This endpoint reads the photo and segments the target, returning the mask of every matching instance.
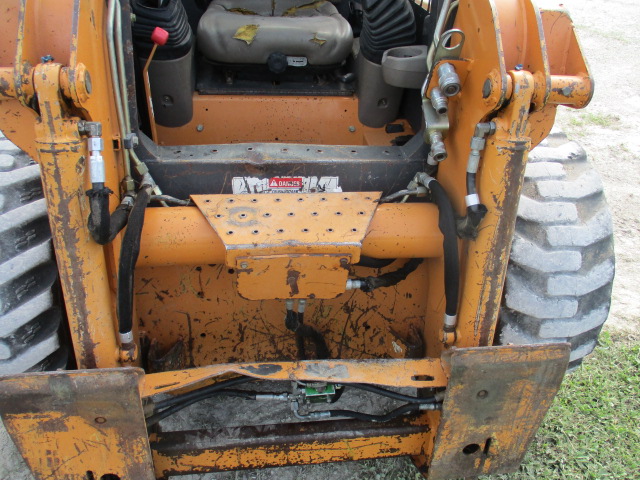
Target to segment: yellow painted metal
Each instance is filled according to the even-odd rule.
[[[367,231],[381,192],[351,192],[347,193],[316,193],[291,196],[274,194],[246,195],[195,195],[191,198],[205,216],[225,245],[227,266],[237,268],[237,291],[244,298],[252,300],[299,298],[334,298],[345,292],[350,265],[359,262],[363,238]]]
[[[141,252],[137,265],[141,267],[150,267],[180,265],[201,265],[225,263],[226,249],[222,241],[205,217],[196,207],[174,207],[170,209],[162,208],[152,208],[147,211],[141,242]],[[378,204],[362,242],[362,255],[381,259],[442,257],[443,234],[437,229],[438,213],[437,208],[434,204],[420,203],[406,203],[402,204]],[[289,197],[280,197],[287,201]]]
[[[426,425],[405,425],[399,433],[386,432],[383,428],[374,429],[369,425],[358,424],[353,425],[354,429],[340,438],[330,433],[318,436],[309,424],[302,424],[296,428],[299,438],[293,436],[286,439],[295,441],[281,446],[274,438],[274,445],[240,445],[236,442],[230,442],[229,448],[206,447],[207,441],[215,442],[215,432],[190,432],[182,438],[170,433],[152,435],[153,458],[157,476],[164,479],[166,475],[177,475],[191,473],[232,470],[248,466],[252,468],[360,460],[418,454],[431,448],[433,441],[433,430]],[[195,450],[180,445],[181,449],[162,444],[170,443],[175,446],[174,439],[179,441],[185,437],[188,441],[198,438],[200,445],[205,444],[202,449]],[[268,442],[269,436],[278,426],[269,426],[262,437],[256,432],[256,441]]]
[[[336,298],[345,292],[352,257],[348,254],[335,254],[331,255],[315,254],[308,254],[302,255],[290,254],[288,255],[254,256],[240,257],[236,258],[237,276],[237,291],[240,296],[249,300],[284,299],[297,299],[301,298],[318,299]]]
[[[252,301],[227,293],[236,289],[237,273],[222,263],[214,265],[202,264],[137,268],[134,292],[137,312],[137,332],[157,342],[161,354],[168,351],[179,339],[184,343],[183,369],[220,363],[291,361],[297,358],[295,336],[284,326],[285,302],[281,300],[266,300]],[[427,293],[430,288],[429,270],[423,264],[405,281],[392,288],[380,288],[369,294],[359,290],[350,291],[334,299],[316,299],[307,302],[304,321],[324,335],[332,359],[414,358],[417,352],[424,353],[428,328],[440,326],[440,318],[425,315],[427,304]],[[354,268],[354,275],[364,276],[396,270],[406,261],[399,260],[381,270],[359,267]],[[417,344],[419,348],[407,349],[404,344]],[[436,356],[426,345],[426,352],[431,356]]]
[[[389,386],[422,388],[441,387],[447,384],[447,375],[445,369],[439,359],[409,359],[407,360],[379,360],[361,361],[333,360],[290,362],[268,362],[251,364],[241,363],[212,365],[188,370],[164,372],[146,375],[143,383],[141,396],[144,398],[163,393],[170,393],[188,387],[192,387],[201,382],[226,374],[233,373],[259,379],[285,381],[292,380],[323,381],[341,383],[373,383]]]
[[[461,295],[463,299],[459,309],[456,346],[465,347],[476,345],[485,345],[493,343],[493,337],[502,298],[502,289],[508,261],[527,155],[531,147],[528,131],[527,117],[533,94],[534,78],[529,72],[511,72],[513,80],[513,94],[509,105],[493,120],[497,127],[496,135],[491,136],[484,151],[478,182],[478,189],[488,210],[477,238],[469,241]]]
[[[201,95],[196,93],[193,97],[194,118],[184,126],[173,128],[157,125],[158,144],[170,146],[265,142],[331,145],[357,145],[388,146],[399,136],[411,135],[415,133],[407,120],[399,118],[395,123],[400,127],[401,133],[386,132],[385,128],[373,128],[363,125],[358,118],[358,99],[354,96],[341,97],[319,96]]]
[[[570,344],[558,344],[455,349],[445,357],[450,366],[450,379],[443,407],[442,418],[438,430],[427,476],[428,480],[435,480],[511,472],[520,464],[560,386],[569,361]]]
[[[310,302],[306,315],[326,337],[335,366],[346,367],[350,379],[393,386],[416,384],[413,375],[433,375],[433,384],[443,381],[440,335],[444,302],[442,240],[436,229],[437,213],[432,206],[406,205],[404,210],[380,206],[370,223],[357,227],[357,242],[347,233],[323,251],[318,240],[301,244],[302,233],[270,244],[261,233],[255,242],[249,226],[242,244],[235,244],[222,234],[212,235],[206,219],[219,212],[211,210],[205,217],[192,208],[150,212],[140,265],[136,272],[136,330],[166,351],[179,340],[186,345],[183,370],[146,376],[143,388],[190,388],[224,374],[276,362],[283,369],[264,377],[334,379],[327,363],[312,376],[308,364],[288,361],[295,357],[295,340],[283,327],[281,300],[248,301],[237,296],[236,278],[241,279],[240,292],[249,298],[292,298],[284,267],[265,286],[241,265],[250,262],[263,271],[287,258],[306,258],[298,269],[316,274],[313,269],[332,267],[336,276],[323,294],[329,297],[344,278],[334,259],[347,258],[353,265],[361,254],[382,258],[428,257],[421,267],[399,286],[368,294],[360,291]],[[7,28],[0,34],[5,49],[0,51],[0,126],[6,135],[40,162],[74,349],[80,367],[103,368],[118,365],[114,295],[119,238],[106,249],[95,244],[88,235],[86,148],[76,131],[80,118],[103,123],[108,186],[117,193],[124,172],[111,78],[106,63],[105,2],[94,0],[31,3],[8,0]],[[488,138],[478,177],[478,191],[489,210],[476,239],[461,241],[462,281],[456,347],[488,347],[493,341],[520,187],[528,150],[550,131],[557,103],[580,108],[590,100],[594,86],[565,12],[537,11],[529,0],[485,0],[459,3],[455,25],[467,34],[460,63],[463,91],[449,100],[450,131],[445,140],[450,157],[439,166],[438,177],[460,215],[464,214],[464,174],[471,136],[477,123],[491,119],[497,124],[496,134]],[[261,134],[246,128],[236,137],[238,115],[220,128],[222,137],[208,136],[215,117],[206,115],[211,99],[196,98],[194,121],[205,123],[204,136],[190,126],[172,131],[158,126],[158,137],[167,144],[254,141],[381,145],[391,139],[379,129],[350,128],[358,99],[244,98],[218,98],[225,109],[236,107],[242,121],[261,110]],[[308,441],[294,447],[290,456],[272,450],[226,449],[219,469],[246,467],[253,454],[261,466],[379,456],[385,454],[373,441],[394,442],[396,454],[413,453],[421,466],[429,465],[434,434],[441,425],[439,412],[421,414],[416,421],[426,426],[424,434],[403,438],[388,434],[359,440],[352,455],[349,443],[338,439],[319,447]],[[204,470],[218,457],[213,450],[187,453],[183,460],[155,453],[156,472]],[[278,137],[279,123],[291,105],[306,105],[305,118],[292,133]],[[94,432],[74,416],[65,417],[71,432],[42,433],[49,443]],[[15,417],[11,433],[16,439],[36,425],[30,404],[24,402],[25,417]],[[45,472],[40,459],[47,456],[31,439],[22,451],[29,464]],[[298,210],[295,196],[284,196],[278,215],[308,213],[303,207]],[[455,428],[440,434],[439,452],[458,447]],[[528,389],[508,390],[524,399],[516,418],[523,419],[533,397]],[[54,447],[62,465],[79,466],[67,445]],[[413,355],[428,358],[404,360],[377,369],[376,359],[404,358]],[[125,472],[130,459],[113,456],[111,466]],[[189,245],[189,232],[195,232],[193,246],[212,250],[175,253]],[[517,448],[517,426],[500,440]],[[340,228],[347,228],[359,217],[352,212],[341,217]],[[117,432],[109,431],[105,451],[116,450]],[[506,357],[491,359],[498,372],[510,367]],[[564,364],[559,355],[549,355],[554,372]],[[57,63],[39,64],[42,54],[52,53]],[[355,267],[354,275],[369,276],[372,271]],[[414,226],[411,218],[424,214],[422,225]],[[301,296],[317,295],[307,284]],[[421,349],[409,351],[417,336]],[[344,359],[363,359],[358,363],[343,365]],[[119,200],[115,194],[110,201],[112,211]],[[55,33],[41,26],[55,23]],[[400,267],[402,259],[382,272]],[[31,108],[37,91],[38,110]],[[87,73],[91,77],[92,91],[87,88]],[[447,405],[443,416],[456,408]],[[187,224],[186,233],[176,228]]]
[[[246,195],[193,195],[192,199],[218,234],[226,246],[226,265],[234,266],[238,257],[252,255],[304,254],[319,253],[352,255],[355,264],[359,259],[359,252],[381,192],[345,192],[341,193],[317,193],[288,195],[268,194]]]
[[[86,147],[79,135],[77,120],[67,115],[60,93],[59,76],[62,67],[58,64],[38,64],[33,73],[34,86],[38,89],[38,101],[41,113],[41,121],[36,124],[36,149],[42,173],[43,189],[47,200],[53,241],[73,340],[78,364],[87,367],[111,367],[117,365],[117,348],[115,338],[115,312],[103,248],[93,241],[86,226],[89,213],[84,194],[86,182]],[[89,285],[91,294],[87,291]]]
[[[139,383],[144,374],[141,369],[102,369],[98,370],[67,372],[54,372],[0,377],[0,412],[3,422],[36,478],[44,480],[65,479],[77,480],[108,478],[113,474],[122,479],[151,480],[155,479],[139,389]]]

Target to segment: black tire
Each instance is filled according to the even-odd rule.
[[[542,144],[531,152],[519,205],[515,232],[505,285],[505,290],[496,339],[498,344],[524,344],[569,341],[572,347],[569,368],[575,368],[596,346],[598,336],[609,312],[614,271],[613,235],[611,214],[604,196],[600,177],[589,163],[585,151],[561,133],[552,133]]]
[[[51,237],[45,201],[43,195],[38,165],[0,133],[0,374],[10,374],[32,371],[53,370],[66,367],[68,350],[61,346],[59,331],[62,323],[62,317],[57,286],[58,273],[52,250]]]

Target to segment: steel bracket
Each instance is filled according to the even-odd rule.
[[[124,368],[63,372],[34,373],[0,377],[0,413],[5,426],[36,479],[61,479],[78,480],[107,478],[154,480],[152,459],[142,406],[139,386],[144,373],[141,369]]]
[[[570,345],[566,343],[555,344],[452,349],[448,361],[450,365],[450,378],[443,406],[442,418],[436,437],[427,478],[431,480],[440,480],[512,472],[520,465],[529,445],[538,429],[560,386],[569,362]]]
[[[226,266],[236,269],[238,293],[245,298],[253,300],[297,298],[312,298],[321,299],[334,298],[345,291],[350,265],[358,262],[364,238],[376,208],[380,192],[224,195],[193,195],[192,199],[224,243]]]

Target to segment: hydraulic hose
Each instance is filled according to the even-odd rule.
[[[176,395],[161,401],[155,403],[155,410],[157,411],[170,406],[185,404],[193,400],[198,401],[214,394],[221,390],[226,390],[233,387],[254,381],[256,379],[252,377],[241,376],[220,382],[192,391]]]
[[[143,227],[146,208],[149,202],[153,186],[146,175],[138,193],[128,220],[128,225],[122,241],[118,274],[117,314],[118,318],[120,341],[124,349],[132,348],[135,342],[132,335],[133,317],[133,294],[134,272],[140,249],[140,241]]]
[[[462,234],[474,238],[477,236],[477,228],[487,212],[487,209],[485,205],[481,203],[477,192],[476,181],[476,173],[470,173],[468,172],[466,176],[467,195],[465,199],[467,203],[467,214],[466,221],[461,225]]]
[[[467,215],[459,224],[458,231],[463,238],[475,238],[477,235],[478,227],[487,212],[486,206],[481,203],[480,198],[477,191],[476,178],[481,158],[481,152],[485,147],[486,141],[486,137],[493,134],[496,128],[495,123],[491,122],[477,124],[471,141],[469,157],[468,156],[466,181],[467,193],[465,197],[465,201],[467,208]]]
[[[413,181],[423,185],[431,191],[433,200],[438,207],[439,215],[438,225],[443,235],[444,267],[445,298],[446,302],[445,308],[444,333],[454,335],[457,324],[457,306],[459,293],[460,273],[458,250],[458,241],[455,214],[452,204],[444,189],[437,180],[424,173],[418,173]]]
[[[128,216],[132,206],[132,200],[130,196],[126,196],[121,203],[111,215],[109,212],[109,195],[113,192],[101,183],[92,184],[93,188],[85,192],[89,198],[90,212],[88,220],[88,229],[94,241],[101,245],[105,245],[111,242],[116,236],[127,224]]]
[[[304,304],[300,300],[299,305],[299,312],[294,312],[292,308],[287,308],[285,319],[285,326],[290,330],[296,334],[296,341],[298,349],[299,359],[306,360],[306,354],[304,345],[304,341],[307,337],[312,341],[315,347],[317,359],[329,359],[329,350],[322,334],[312,327],[303,323],[304,321]]]
[[[386,273],[377,277],[372,276],[361,278],[355,280],[356,284],[362,290],[366,292],[370,292],[378,288],[394,286],[406,279],[409,274],[416,270],[423,261],[421,258],[414,258],[408,260],[402,267],[395,271]]]
[[[347,384],[346,386],[366,391],[391,398],[413,404],[430,404],[438,402],[437,398],[433,396],[423,398],[406,395],[369,384]]]
[[[90,212],[87,222],[88,229],[94,241],[101,245],[105,245],[112,241],[127,223],[128,214],[131,208],[132,200],[130,195],[125,195],[121,203],[113,213],[109,213],[109,195],[114,192],[105,185],[106,179],[106,169],[103,155],[104,143],[102,136],[102,124],[98,122],[92,122],[81,120],[78,124],[78,129],[81,134],[87,135],[87,148],[89,155],[89,174],[92,188],[85,193],[89,199]]]
[[[206,397],[192,399],[185,402],[173,405],[148,417],[146,420],[147,427],[149,427],[187,407],[200,401],[208,397],[216,395],[228,396],[252,400],[256,399],[256,392],[251,392],[239,390],[218,390],[218,391],[211,393]]]
[[[365,413],[348,410],[329,410],[329,417],[345,417],[365,421],[370,421],[382,423],[410,413],[418,413],[421,409],[419,404],[406,404],[395,409],[385,414],[379,415]]]
[[[438,207],[439,213],[439,228],[443,234],[444,267],[445,295],[446,301],[445,312],[447,316],[454,317],[457,315],[457,307],[459,292],[459,267],[458,244],[456,229],[455,214],[451,203],[443,187],[433,178],[426,186],[431,190],[432,196],[434,201]]]
[[[365,256],[361,256],[359,262],[355,265],[358,266],[370,268],[383,268],[393,263],[397,259],[379,259]]]

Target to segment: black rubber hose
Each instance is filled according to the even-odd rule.
[[[306,360],[307,358],[306,354],[305,339],[299,332],[296,332],[296,341],[298,352],[298,356],[299,360]],[[303,314],[298,313],[297,316],[298,324],[303,324]],[[292,314],[296,315],[293,311]]]
[[[455,215],[452,205],[443,187],[434,179],[429,182],[427,186],[432,193],[432,197],[438,208],[439,212],[439,228],[443,234],[444,266],[444,270],[445,296],[446,300],[445,313],[450,316],[456,315],[459,292],[459,279],[460,275],[459,268],[458,244]]]
[[[89,231],[94,241],[101,245],[105,245],[111,242],[127,223],[130,208],[125,204],[120,204],[112,214],[109,213],[109,195],[113,193],[108,187],[105,187],[103,183],[96,183],[85,193],[89,198],[90,212],[87,223]]]
[[[390,398],[415,404],[430,404],[437,403],[436,397],[425,397],[423,398],[406,395],[369,384],[346,384],[345,386],[351,387],[377,394]]]
[[[406,414],[413,413],[418,413],[420,410],[420,405],[416,404],[406,404],[387,413],[382,415],[378,415],[370,414],[348,410],[330,410],[330,417],[347,417],[365,421],[382,422],[386,422]]]
[[[189,406],[207,398],[215,395],[228,396],[247,399],[251,400],[255,400],[257,393],[239,390],[220,390],[201,398],[195,398],[189,401],[173,405],[148,417],[146,420],[147,428]]]
[[[128,226],[123,237],[121,248],[118,274],[117,313],[119,324],[119,332],[126,335],[132,331],[134,270],[138,258],[140,247],[140,242],[144,220],[145,212],[150,199],[150,195],[152,187],[149,185],[144,185],[138,193],[129,217]]]
[[[382,268],[387,266],[394,262],[397,259],[379,259],[365,256],[361,256],[359,262],[354,265],[363,267],[372,268]]]
[[[416,270],[419,265],[423,262],[423,259],[417,258],[408,260],[401,268],[392,272],[389,272],[377,277],[373,277],[373,276],[362,278],[363,284],[360,288],[367,293],[377,288],[393,286],[406,279],[409,274]]]
[[[467,214],[473,227],[473,228],[477,228],[487,212],[487,208],[483,204],[479,203],[474,205],[467,207]],[[467,173],[466,177],[467,193],[469,195],[477,194],[476,177],[476,173]]]
[[[285,321],[285,326],[290,330],[296,334],[296,344],[297,342],[299,356],[301,360],[307,359],[304,344],[304,339],[308,338],[315,344],[316,356],[318,360],[327,359],[330,357],[329,350],[321,333],[312,327],[304,324],[304,314],[292,311],[293,310],[287,310]]]
[[[323,337],[321,333],[316,330],[312,327],[302,324],[299,328],[296,333],[305,338],[309,338],[313,342],[315,346],[317,359],[321,360],[330,358],[329,350]]]
[[[476,180],[476,174],[474,173],[467,172],[466,177],[466,182],[467,194],[469,195],[477,193]]]
[[[189,402],[195,399],[197,401],[215,394],[220,390],[224,390],[256,380],[255,378],[251,377],[242,376],[232,379],[223,381],[195,390],[181,394],[176,395],[156,403],[155,406],[155,410],[157,411],[167,407]]]

